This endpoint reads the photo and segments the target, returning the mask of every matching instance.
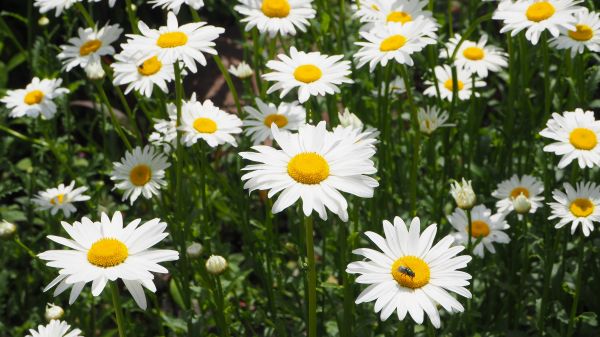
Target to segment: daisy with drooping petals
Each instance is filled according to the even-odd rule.
[[[29,329],[29,334],[24,337],[82,337],[80,329],[75,329],[69,332],[71,326],[64,321],[56,320],[51,320],[46,326],[40,325],[38,326],[37,330]]]
[[[196,11],[200,9],[204,6],[204,0],[152,0],[148,3],[154,4],[153,8],[158,7],[172,11],[176,14],[178,14],[180,7],[184,4],[186,4]]]
[[[237,67],[233,65],[230,66],[228,70],[231,74],[241,79],[245,79],[251,77],[254,73],[254,72],[250,66],[245,62],[243,61],[239,63]]]
[[[316,12],[312,7],[312,0],[239,0],[239,4],[233,8],[245,17],[240,20],[247,23],[245,30],[249,31],[256,26],[260,33],[268,33],[272,38],[279,33],[281,36],[296,35],[296,29],[306,32],[306,27],[310,25],[309,20],[315,17]]]
[[[163,92],[168,93],[167,83],[175,80],[174,68],[172,64],[163,64],[155,55],[140,61],[138,57],[132,55],[128,52],[129,48],[125,48],[124,52],[120,53],[115,56],[116,62],[110,64],[114,71],[114,78],[113,83],[116,85],[127,85],[125,92],[126,95],[132,90],[136,90],[146,97],[150,98],[153,91],[154,85],[158,86]]]
[[[242,122],[236,115],[228,113],[215,106],[211,100],[206,100],[202,103],[197,101],[195,92],[189,101],[183,102],[182,108],[181,125],[178,129],[184,132],[181,141],[188,147],[193,145],[199,140],[203,140],[211,147],[215,147],[222,144],[227,143],[235,147],[237,143],[233,135],[241,133]]]
[[[137,218],[124,227],[121,212],[115,212],[111,220],[106,214],[102,213],[100,222],[92,222],[89,218],[83,217],[81,222],[75,222],[71,225],[65,222],[60,223],[71,238],[49,235],[48,239],[72,249],[62,250],[49,250],[38,255],[40,259],[48,261],[47,266],[59,269],[59,274],[44,290],[45,292],[56,285],[55,296],[72,286],[69,304],[73,303],[87,283],[92,282],[92,296],[99,296],[109,281],[115,281],[121,279],[139,307],[145,310],[147,305],[143,287],[155,293],[156,288],[153,282],[154,277],[153,273],[168,273],[167,269],[158,263],[178,260],[179,256],[177,251],[151,248],[169,235],[163,231],[168,227],[166,223],[157,218],[148,221],[138,227],[142,220]]]
[[[64,68],[69,71],[75,67],[80,65],[83,69],[101,64],[101,56],[115,54],[115,49],[110,45],[118,39],[123,31],[118,24],[112,25],[107,25],[99,29],[97,27],[84,29],[79,27],[78,32],[78,37],[73,37],[68,40],[69,44],[61,46],[62,52],[58,54],[58,58],[63,61]]]
[[[275,123],[271,125],[273,137],[282,150],[260,145],[252,147],[257,152],[242,152],[239,156],[256,163],[244,167],[243,171],[250,171],[242,176],[245,190],[269,190],[267,197],[271,198],[276,194],[281,192],[272,209],[272,213],[277,213],[292,205],[301,197],[303,212],[307,217],[315,210],[323,220],[327,219],[326,208],[339,216],[342,221],[348,221],[347,202],[340,191],[350,193],[363,198],[372,198],[374,189],[379,183],[368,175],[376,173],[376,169],[371,159],[375,152],[374,148],[364,143],[354,141],[354,139],[343,138],[327,130],[325,122],[321,122],[316,126],[307,124],[300,127],[297,133],[281,132]]]
[[[197,69],[195,62],[200,63],[203,67],[208,63],[203,53],[214,55],[218,54],[214,48],[215,44],[213,41],[221,34],[225,31],[223,28],[207,25],[206,22],[195,22],[186,24],[179,26],[177,18],[173,12],[169,12],[167,16],[167,26],[163,26],[158,29],[151,29],[143,22],[139,20],[138,27],[142,35],[130,34],[127,35],[130,39],[127,44],[133,49],[142,51],[143,58],[147,58],[155,56],[164,64],[173,64],[178,61],[182,61],[191,72],[196,73]]]
[[[38,77],[34,77],[31,83],[27,85],[25,89],[8,90],[5,96],[0,101],[5,104],[11,111],[8,116],[15,118],[26,116],[36,118],[41,115],[45,119],[50,119],[54,117],[57,109],[54,99],[59,97],[69,92],[68,89],[60,87],[62,83],[62,79],[44,79],[40,80]]]
[[[483,34],[478,42],[468,40],[464,40],[456,52],[454,63],[458,68],[462,67],[471,74],[476,74],[483,79],[488,76],[488,71],[497,72],[508,66],[507,59],[507,54],[495,46],[487,45],[487,35]],[[446,49],[441,51],[441,58],[451,58],[461,38],[461,34],[455,34],[446,45]]]
[[[553,197],[556,202],[548,203],[552,210],[552,214],[548,219],[552,220],[558,218],[560,219],[554,228],[561,228],[571,222],[571,234],[574,234],[579,224],[585,237],[589,236],[594,227],[594,222],[600,222],[600,187],[594,183],[590,182],[578,182],[575,189],[570,183],[564,183],[563,185],[565,192],[557,190],[553,190]]]
[[[342,114],[342,112],[338,113],[338,116],[340,124],[332,130],[336,136],[346,139],[352,139],[355,143],[364,142],[363,144],[373,147],[377,144],[380,133],[376,128],[365,124],[353,113],[352,113],[346,108]]]
[[[243,125],[247,127],[244,132],[252,138],[254,145],[260,144],[267,139],[272,139],[271,128],[271,124],[276,124],[280,130],[291,131],[295,131],[306,122],[306,110],[296,102],[287,103],[283,102],[278,106],[272,103],[267,104],[257,97],[255,101],[258,109],[250,106],[245,106],[244,109],[248,114],[248,118],[243,121]]]
[[[492,194],[492,196],[500,200],[495,203],[499,213],[511,213],[514,209],[514,205],[513,201],[521,194],[528,199],[531,204],[531,207],[528,213],[535,213],[538,207],[542,207],[544,198],[541,194],[543,193],[544,189],[543,183],[538,179],[530,175],[524,175],[521,177],[514,175],[509,179],[498,184],[497,188]]]
[[[431,21],[432,13],[426,10],[422,10],[428,5],[428,0],[371,0],[367,3],[361,3],[361,10],[357,10],[356,14],[360,19],[361,22],[373,22],[379,24],[385,24],[394,23],[405,24],[416,20],[419,18]],[[427,35],[427,31],[422,33]]]
[[[525,36],[533,45],[537,44],[542,33],[547,30],[552,36],[557,37],[561,28],[575,30],[575,19],[574,14],[583,7],[577,6],[582,0],[518,0],[514,2],[510,0],[502,0],[493,15],[493,19],[498,20],[502,20],[504,25],[499,33],[511,32],[511,37],[526,29]]]
[[[167,106],[168,118],[167,120],[161,119],[154,119],[154,129],[156,130],[149,135],[149,141],[155,146],[163,148],[165,153],[170,153],[172,149],[176,148],[177,140],[177,109],[175,104],[169,103]]]
[[[413,218],[409,227],[400,217],[395,217],[393,226],[388,220],[383,221],[385,237],[373,232],[364,233],[381,251],[365,248],[356,249],[352,253],[366,257],[369,260],[353,262],[347,266],[346,273],[359,274],[355,282],[369,285],[356,299],[356,304],[375,301],[374,310],[380,313],[380,318],[385,321],[395,310],[399,320],[404,320],[408,313],[417,324],[423,324],[425,312],[434,327],[441,328],[440,316],[437,308],[438,304],[450,313],[464,311],[464,307],[449,293],[453,292],[467,298],[471,298],[471,294],[467,288],[471,274],[458,270],[466,267],[473,257],[466,255],[456,255],[464,250],[463,246],[451,246],[455,239],[449,235],[440,240],[437,244],[433,245],[438,225],[432,224],[420,234],[420,221],[418,217]]]
[[[445,124],[449,117],[448,112],[440,110],[438,107],[428,107],[418,109],[418,120],[420,128],[420,131],[428,135],[430,135],[436,130],[441,127],[452,127],[456,124]]]
[[[541,136],[557,141],[544,147],[544,152],[552,152],[562,157],[558,164],[558,168],[562,169],[576,159],[580,168],[600,166],[600,120],[596,120],[593,111],[584,111],[578,108],[574,112],[566,111],[561,115],[557,113],[553,113],[552,118],[547,123],[545,129],[540,132]]]
[[[473,249],[473,254],[484,258],[484,246],[491,254],[495,253],[494,242],[500,243],[504,244],[510,242],[510,237],[503,231],[510,228],[505,219],[505,214],[499,213],[492,215],[492,211],[483,205],[477,205],[471,209],[471,231],[472,241],[481,240]],[[467,214],[463,209],[456,208],[453,214],[448,216],[448,220],[453,227],[458,231],[454,235],[458,242],[462,244],[468,243],[469,231],[469,224]]]
[[[113,162],[113,171],[111,174],[111,180],[116,181],[115,189],[125,190],[122,200],[130,199],[130,204],[133,204],[140,195],[149,200],[153,195],[158,195],[161,188],[167,184],[164,178],[165,174],[165,169],[170,166],[165,156],[156,152],[153,147],[146,145],[143,149],[139,146],[129,152],[127,152],[120,162]]]
[[[85,186],[74,189],[75,181],[73,181],[67,186],[61,184],[56,188],[52,188],[39,192],[37,196],[32,199],[32,202],[38,206],[38,210],[50,210],[51,214],[55,215],[58,211],[62,211],[65,217],[68,217],[77,210],[73,203],[76,202],[86,201],[91,198],[83,193],[88,190]]]
[[[55,11],[55,16],[58,17],[64,10],[68,9],[78,2],[80,2],[83,0],[35,0],[34,6],[39,8],[40,13],[43,14],[50,11],[54,9]]]
[[[571,56],[573,57],[578,53],[583,53],[586,48],[595,52],[600,52],[600,13],[596,12],[590,12],[586,7],[581,10],[576,12],[575,16],[576,18],[574,30],[563,29],[560,36],[553,38],[550,42],[550,46],[560,50],[563,49],[571,49]]]
[[[290,47],[290,56],[283,54],[278,55],[279,61],[275,60],[271,60],[267,62],[266,66],[275,71],[261,76],[268,81],[273,81],[277,82],[268,89],[267,94],[281,90],[280,98],[283,98],[288,92],[297,87],[298,89],[298,99],[300,103],[304,103],[311,96],[315,96],[339,93],[338,85],[345,83],[354,83],[351,79],[347,77],[351,73],[349,61],[340,61],[344,55],[327,56],[317,52],[300,52],[294,47]]]
[[[452,100],[453,94],[453,83],[451,67],[449,65],[435,66],[435,73],[437,80],[437,85],[442,99]],[[457,77],[457,92],[459,100],[466,100],[471,97],[473,86],[471,74],[462,67],[456,67]],[[430,81],[425,81],[425,84],[430,86],[424,91],[424,95],[432,96],[436,96],[437,92],[434,84]],[[478,79],[475,82],[475,87],[485,87],[485,82]],[[475,91],[475,95],[478,97],[479,93]]]
[[[413,65],[413,61],[410,55],[420,51],[428,45],[436,43],[435,37],[435,33],[428,35],[423,34],[424,31],[434,31],[438,28],[430,21],[420,19],[415,21],[409,22],[403,25],[399,23],[392,23],[388,25],[378,27],[368,32],[360,32],[360,34],[367,42],[356,42],[361,48],[354,56],[358,61],[358,68],[368,63],[372,72],[378,64],[385,67],[390,60],[394,60],[400,64]]]

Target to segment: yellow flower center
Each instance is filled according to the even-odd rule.
[[[25,95],[24,99],[24,103],[31,105],[38,104],[43,100],[44,94],[42,91],[38,90],[32,90]]]
[[[570,143],[577,149],[582,150],[591,150],[595,148],[598,142],[596,134],[592,130],[585,128],[575,128],[570,134],[569,139]]]
[[[150,76],[155,74],[160,71],[162,67],[162,63],[160,62],[156,56],[154,56],[144,61],[138,68],[138,73],[144,76]]]
[[[591,200],[586,198],[578,198],[571,202],[570,206],[570,210],[573,215],[577,217],[586,217],[593,213],[595,207]]]
[[[264,0],[261,5],[261,9],[265,16],[272,18],[284,18],[288,16],[291,8],[290,3],[286,0]]]
[[[217,131],[217,124],[212,120],[213,119],[200,117],[194,120],[193,126],[196,131],[200,133],[206,133],[211,134]]]
[[[471,234],[473,238],[479,238],[488,236],[490,232],[490,229],[487,223],[483,221],[479,220],[476,220],[471,222]],[[468,232],[468,225],[466,228],[467,234]]]
[[[64,200],[64,194],[58,194],[57,196],[49,200],[52,205],[60,204],[59,205],[63,204]]]
[[[553,16],[555,12],[555,9],[553,5],[546,1],[541,2],[537,2],[529,6],[526,12],[527,19],[531,21],[538,22],[545,20]]]
[[[117,239],[111,238],[104,238],[95,242],[91,247],[87,254],[88,262],[96,266],[104,268],[113,267],[122,263],[128,258],[128,249],[126,245]]]
[[[430,277],[430,269],[427,263],[421,259],[415,256],[405,256],[396,260],[393,264],[391,270],[392,276],[401,286],[413,289],[420,288],[428,284]]]
[[[447,90],[452,91],[453,91],[453,83],[452,79],[448,79],[444,84],[444,86]],[[464,84],[462,81],[458,80],[457,83],[457,90],[459,91],[463,89],[464,88]]]
[[[144,164],[140,164],[136,166],[130,171],[130,180],[133,185],[138,186],[143,186],[150,181],[152,176],[152,172],[149,166]]]
[[[311,83],[316,81],[320,79],[322,75],[322,71],[317,66],[310,64],[305,64],[307,65],[302,65],[296,68],[293,75],[295,79],[301,82],[306,83]]]
[[[295,155],[289,162],[287,166],[287,171],[290,177],[291,177],[296,181],[300,183],[309,185],[318,184],[329,176],[329,166],[326,160],[319,154],[312,152],[305,152]]]
[[[484,52],[482,48],[476,47],[467,47],[463,52],[463,56],[468,59],[471,60],[480,60],[484,58]]]
[[[99,39],[95,39],[93,40],[87,41],[81,45],[80,50],[80,56],[86,56],[97,51],[102,45],[102,41],[98,40]]]
[[[264,125],[270,128],[273,123],[275,123],[280,129],[288,124],[288,120],[286,116],[281,114],[271,114],[266,117],[264,121]]]
[[[529,190],[523,187],[517,187],[513,189],[510,194],[510,198],[513,199],[517,198],[520,194],[522,194],[527,198],[529,198],[530,195]]]
[[[161,34],[157,40],[156,44],[162,48],[173,48],[185,45],[188,41],[188,37],[185,33],[176,31],[177,32],[169,32]]]
[[[388,37],[381,42],[380,47],[380,51],[385,52],[397,50],[403,46],[404,46],[407,40],[404,36],[400,35],[393,35],[389,37]]]
[[[412,21],[412,18],[410,14],[402,11],[394,11],[387,15],[387,22],[399,22],[403,24]]]
[[[569,31],[568,34],[572,39],[579,41],[586,41],[590,40],[593,36],[593,31],[591,27],[587,25],[583,24],[577,24],[576,26],[576,30],[574,31]]]

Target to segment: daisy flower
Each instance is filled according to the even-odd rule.
[[[75,329],[69,332],[72,327],[66,323],[68,322],[57,320],[51,320],[46,326],[40,325],[38,326],[37,330],[29,329],[29,334],[25,337],[82,337],[80,329]]]
[[[158,86],[163,92],[168,93],[167,83],[175,80],[174,68],[172,64],[163,64],[156,55],[141,60],[127,52],[130,48],[125,48],[124,52],[120,53],[115,56],[116,62],[110,64],[114,71],[114,78],[113,83],[116,85],[128,85],[124,92],[127,94],[134,89],[150,99],[153,91],[154,85]]]
[[[448,112],[440,110],[438,107],[428,107],[418,109],[418,122],[420,127],[420,131],[428,135],[430,135],[436,130],[441,127],[452,127],[456,124],[445,124],[449,117]]]
[[[440,328],[441,324],[438,305],[450,313],[464,311],[464,307],[449,293],[452,292],[467,298],[471,298],[471,294],[467,288],[471,275],[459,270],[467,267],[468,262],[473,259],[469,255],[456,255],[464,250],[463,246],[451,246],[454,240],[449,234],[434,245],[434,241],[437,230],[437,224],[431,224],[420,234],[420,221],[418,217],[413,218],[409,227],[400,217],[394,217],[393,224],[386,220],[382,221],[385,237],[373,232],[364,233],[382,252],[368,248],[359,248],[352,252],[368,259],[366,260],[349,263],[345,272],[359,275],[355,282],[369,285],[356,299],[356,304],[375,301],[374,310],[380,313],[381,320],[386,320],[395,310],[399,320],[403,321],[408,313],[417,324],[423,324],[425,312],[434,327]]]
[[[550,46],[560,50],[565,49],[571,49],[571,56],[573,57],[578,53],[583,53],[586,48],[597,53],[600,52],[600,13],[594,12],[590,12],[586,7],[581,10],[576,12],[575,17],[575,29],[571,30],[563,29],[560,36],[553,38],[550,42]]]
[[[551,209],[551,215],[548,219],[552,220],[559,218],[559,222],[555,226],[555,228],[561,228],[567,224],[571,223],[571,234],[574,234],[579,224],[585,237],[589,236],[594,227],[594,222],[600,221],[600,187],[594,183],[590,182],[578,182],[575,188],[570,183],[563,183],[564,192],[557,190],[553,190],[553,198],[556,202],[549,203]]]
[[[276,194],[281,192],[273,206],[272,213],[278,213],[290,206],[301,198],[303,211],[307,217],[315,210],[323,220],[327,219],[326,208],[339,216],[342,221],[348,221],[347,202],[340,191],[352,194],[364,198],[371,198],[378,182],[367,175],[377,173],[371,158],[375,152],[373,148],[360,142],[356,143],[353,139],[342,138],[326,130],[326,122],[321,122],[316,126],[307,124],[300,127],[297,133],[281,132],[276,124],[272,124],[272,135],[282,150],[267,146],[253,146],[254,152],[241,152],[240,156],[255,163],[242,168],[249,173],[242,175],[245,190],[269,190],[267,197],[271,198]]]
[[[507,59],[507,54],[500,49],[494,46],[487,45],[487,35],[483,34],[478,42],[468,40],[464,40],[456,52],[454,63],[458,68],[462,67],[471,74],[476,74],[483,79],[488,76],[488,71],[497,72],[508,66]],[[461,34],[455,34],[454,38],[450,38],[448,43],[446,43],[446,49],[442,51],[440,57],[450,59],[461,39]]]
[[[268,33],[272,38],[279,33],[282,36],[295,35],[297,29],[304,32],[310,24],[308,20],[315,17],[316,12],[312,7],[312,0],[239,0],[239,4],[234,7],[235,10],[245,17],[240,21],[247,23],[245,30],[248,31],[255,27],[262,33]]]
[[[83,194],[88,188],[84,186],[74,189],[75,185],[75,181],[73,181],[67,186],[60,184],[57,188],[52,188],[39,192],[37,196],[32,199],[32,202],[38,206],[38,210],[50,210],[51,215],[55,215],[58,211],[62,211],[65,217],[69,217],[72,213],[76,212],[76,207],[72,204],[75,202],[88,201],[90,197]]]
[[[150,134],[149,141],[154,145],[158,147],[162,147],[165,153],[169,153],[172,149],[176,148],[177,140],[177,109],[175,104],[169,103],[167,106],[168,118],[167,120],[161,119],[154,119],[154,132]]]
[[[355,143],[361,142],[365,142],[365,145],[374,146],[378,143],[377,137],[381,134],[377,129],[370,126],[365,126],[361,120],[353,113],[352,113],[346,108],[343,113],[338,113],[338,117],[340,124],[333,130],[334,134],[342,138],[353,139]]]
[[[70,91],[68,89],[60,87],[62,83],[62,79],[44,79],[40,80],[38,77],[34,77],[31,83],[27,85],[25,89],[8,90],[5,96],[0,101],[5,104],[7,108],[11,110],[9,116],[13,118],[17,118],[25,116],[36,118],[41,115],[45,119],[52,119],[58,109],[53,99],[60,97]]]
[[[108,0],[109,6],[109,7],[113,8],[112,7],[115,5],[116,1],[117,0]],[[100,2],[105,0],[88,0],[91,2]]]
[[[510,242],[510,237],[503,231],[510,228],[505,219],[505,214],[499,213],[492,215],[492,211],[483,205],[477,205],[471,209],[471,233],[473,242],[480,239],[481,240],[473,249],[473,254],[484,258],[484,246],[491,254],[495,253],[494,242],[500,243],[504,244]],[[448,220],[453,227],[459,232],[453,233],[459,243],[464,244],[468,243],[469,229],[467,214],[462,208],[456,208],[454,212],[448,216]]]
[[[499,3],[498,9],[493,13],[493,19],[498,20],[502,20],[504,25],[500,32],[503,33],[510,31],[513,37],[523,30],[526,30],[525,36],[533,45],[537,44],[542,33],[547,29],[552,36],[557,37],[561,28],[571,30],[575,30],[575,19],[574,14],[583,7],[577,6],[582,0],[518,0],[514,2],[510,0],[504,0]]]
[[[177,129],[184,132],[181,141],[188,147],[193,145],[199,140],[204,140],[211,148],[226,143],[237,146],[236,140],[233,135],[241,133],[242,122],[236,115],[228,113],[215,106],[211,100],[206,100],[202,103],[196,100],[196,95],[193,94],[190,101],[183,102],[181,121],[182,125]]]
[[[39,8],[40,13],[43,14],[52,10],[55,10],[55,16],[58,17],[64,10],[68,9],[78,2],[81,2],[81,0],[35,0],[34,6]]]
[[[492,196],[500,200],[495,203],[499,213],[511,213],[514,209],[513,201],[521,194],[528,199],[531,204],[531,207],[528,213],[535,213],[537,209],[543,206],[542,202],[545,198],[541,195],[544,190],[543,183],[538,179],[530,175],[524,175],[521,177],[514,175],[509,179],[498,184],[497,188],[492,194]]]
[[[414,21],[418,18],[432,18],[432,13],[423,9],[428,5],[428,0],[371,0],[367,2],[361,2],[361,8],[356,10],[355,15],[359,17],[361,22],[374,22],[382,24],[396,23],[403,24]]]
[[[116,181],[115,189],[125,190],[122,200],[130,199],[132,205],[141,194],[144,198],[149,199],[154,195],[158,195],[161,188],[168,185],[164,178],[165,174],[165,169],[171,165],[167,162],[167,157],[155,151],[153,147],[146,145],[143,149],[139,146],[129,152],[127,152],[120,162],[113,162],[113,170],[111,174],[111,180]]]
[[[242,61],[243,62],[239,63],[237,67],[233,65],[230,66],[228,70],[231,74],[241,79],[245,79],[251,77],[254,73],[252,69],[246,62]]]
[[[178,260],[179,256],[177,251],[151,248],[169,235],[163,231],[168,227],[166,223],[157,218],[150,220],[139,226],[141,219],[134,220],[124,227],[121,212],[115,212],[111,220],[106,214],[102,213],[100,222],[94,222],[84,216],[80,222],[75,222],[71,225],[65,222],[61,222],[62,226],[71,238],[49,235],[48,239],[72,249],[62,250],[49,250],[38,255],[40,259],[48,261],[47,266],[59,269],[59,275],[43,290],[46,291],[55,286],[55,296],[72,286],[69,304],[73,303],[87,283],[92,282],[92,295],[97,296],[101,294],[108,281],[115,281],[121,279],[139,307],[145,310],[147,305],[143,287],[155,293],[156,288],[153,282],[153,273],[168,273],[167,269],[158,263]]]
[[[558,164],[558,168],[563,169],[575,159],[578,161],[580,168],[600,166],[600,146],[598,145],[600,137],[600,120],[596,120],[593,111],[584,111],[581,109],[577,109],[573,112],[569,111],[563,112],[563,114],[553,113],[552,119],[548,120],[545,129],[540,132],[541,136],[554,140],[555,142],[544,147],[544,152],[552,152],[562,157]]]
[[[118,39],[123,31],[118,24],[112,25],[108,24],[98,30],[97,26],[93,28],[78,28],[78,37],[73,37],[68,40],[69,44],[61,46],[62,52],[58,54],[58,58],[63,61],[64,68],[68,71],[79,65],[84,69],[90,66],[101,64],[101,56],[115,54],[115,49],[110,45]]]
[[[225,31],[223,28],[206,25],[206,22],[195,22],[186,24],[179,26],[177,18],[173,12],[169,12],[167,16],[167,26],[163,26],[158,29],[151,29],[143,22],[139,20],[138,27],[142,35],[130,34],[127,35],[130,39],[127,44],[133,49],[141,51],[145,58],[157,56],[160,61],[165,64],[173,64],[178,61],[182,61],[191,72],[196,73],[197,69],[195,62],[200,63],[203,67],[208,63],[203,53],[217,55],[217,51],[213,48],[216,44],[213,41],[219,37]]]
[[[340,61],[344,55],[327,56],[317,52],[300,52],[294,47],[290,47],[290,56],[283,54],[278,55],[279,61],[275,60],[271,60],[267,62],[266,66],[275,71],[261,76],[268,81],[273,81],[277,82],[268,89],[267,94],[281,90],[280,98],[283,98],[288,92],[297,87],[298,89],[298,99],[300,103],[304,103],[311,96],[323,96],[327,94],[334,94],[340,92],[338,85],[345,83],[354,83],[351,79],[347,77],[351,73],[349,61]]]
[[[358,67],[361,67],[368,63],[372,72],[378,64],[385,67],[390,60],[394,60],[400,64],[413,65],[413,61],[410,55],[423,49],[428,45],[436,43],[436,34],[432,33],[426,36],[423,32],[428,31],[430,32],[438,29],[432,22],[424,20],[416,20],[405,24],[393,23],[375,28],[369,32],[360,32],[360,34],[367,42],[356,42],[361,48],[354,56],[358,63]]]
[[[453,94],[453,83],[451,67],[449,65],[435,66],[435,75],[437,79],[437,85],[442,99],[452,100]],[[473,88],[472,75],[462,67],[456,67],[457,77],[457,91],[459,100],[465,100],[470,99]],[[437,94],[435,87],[435,84],[430,81],[425,81],[425,84],[430,86],[424,90],[424,94],[430,96],[436,96]],[[475,82],[475,87],[484,87],[486,82],[476,79]],[[475,95],[478,97],[479,93],[475,91]]]
[[[296,102],[287,103],[283,102],[278,106],[272,103],[267,104],[258,98],[255,101],[258,109],[250,106],[245,106],[244,111],[248,114],[248,118],[243,121],[243,125],[247,127],[244,132],[252,138],[254,145],[262,143],[267,139],[272,139],[271,130],[271,125],[275,123],[280,130],[295,131],[306,122],[306,110]]]
[[[158,7],[172,11],[177,15],[180,9],[183,4],[187,4],[189,6],[194,10],[198,10],[204,6],[204,0],[152,0],[148,3],[154,4],[153,8]]]

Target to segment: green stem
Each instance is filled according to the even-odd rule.
[[[400,69],[404,80],[407,95],[410,107],[411,124],[413,129],[413,156],[411,165],[409,191],[410,199],[410,208],[412,216],[416,216],[417,183],[417,176],[420,158],[419,159],[420,152],[421,134],[419,128],[417,113],[417,108],[414,101],[411,87],[407,69],[403,64]]]
[[[104,104],[108,109],[115,130],[121,139],[128,149],[128,150],[132,150],[132,146],[124,133],[119,121],[117,120],[112,107],[104,89],[102,86],[102,84],[97,81],[93,81],[99,93],[101,99]]]
[[[95,27],[95,23],[94,21],[88,12],[85,8],[82,3],[78,2],[74,4],[76,5],[75,6],[84,18],[84,19],[90,28],[94,28]]]
[[[226,320],[224,300],[224,295],[220,278],[217,274],[214,279],[215,287],[214,298],[215,296],[215,303],[217,308],[216,317],[217,323],[221,332],[222,336],[226,337],[230,336],[228,325]]]
[[[16,244],[24,250],[28,255],[34,259],[36,259],[38,258],[36,254],[27,246],[22,242],[18,236],[15,236],[14,240]]]
[[[138,34],[139,32],[137,26],[137,19],[132,7],[132,3],[131,0],[125,0],[126,7],[126,11],[128,16],[131,27],[131,29],[134,34]]]
[[[304,217],[307,264],[307,281],[306,298],[308,310],[307,323],[308,330],[306,335],[309,337],[316,337],[317,312],[316,311],[316,281],[315,258],[314,253],[313,230],[313,220],[310,215]]]
[[[585,246],[583,240],[580,239],[578,243],[578,259],[577,261],[578,269],[575,287],[575,294],[574,296],[570,314],[567,332],[567,337],[570,337],[574,335],[576,326],[576,316],[579,300],[581,293],[582,277],[584,266],[584,248]]]
[[[118,329],[119,337],[125,337],[125,324],[124,317],[120,301],[118,286],[115,280],[110,282],[112,297],[113,305],[115,313],[117,324]]]
[[[242,109],[237,91],[232,81],[229,73],[225,67],[224,66],[219,56],[214,54],[213,58],[222,74],[233,97],[236,107],[239,116],[241,117],[243,112]]]

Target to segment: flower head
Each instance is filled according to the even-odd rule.
[[[62,211],[65,217],[69,217],[72,213],[76,211],[76,207],[72,204],[76,202],[86,201],[90,199],[90,197],[83,194],[88,188],[84,186],[75,188],[75,181],[73,181],[67,186],[61,184],[55,188],[51,188],[40,192],[31,200],[37,205],[38,210],[50,210],[51,214],[55,215],[58,211]]]
[[[273,124],[277,125],[280,130],[295,131],[306,122],[306,109],[296,102],[287,103],[283,102],[278,106],[272,103],[266,103],[256,97],[255,102],[258,109],[250,106],[245,106],[244,111],[248,114],[248,118],[243,121],[243,124],[246,128],[245,133],[252,137],[252,141],[256,145],[261,143],[268,139],[272,139],[271,126]]]
[[[307,26],[311,25],[308,20],[315,18],[316,11],[312,7],[312,0],[238,0],[240,3],[233,8],[244,17],[240,21],[246,24],[246,31],[250,31],[252,28],[256,27],[260,33],[267,34],[272,37],[278,34],[282,36],[295,36],[298,30],[305,33]]]
[[[572,58],[578,53],[582,53],[587,49],[596,53],[600,52],[600,13],[596,12],[590,12],[586,7],[576,12],[575,29],[571,30],[565,29],[561,29],[561,35],[552,39],[550,42],[550,46],[560,50],[565,49],[570,49]]]
[[[200,10],[204,5],[204,0],[150,0],[149,3],[153,4],[153,8],[160,7],[164,9],[171,10],[177,15],[180,9],[183,4],[187,4],[189,6],[194,10]]]
[[[419,109],[418,114],[418,119],[420,131],[426,134],[430,135],[436,130],[441,127],[452,127],[456,124],[448,124],[444,123],[449,119],[447,111],[441,111],[437,106],[431,107],[427,106],[427,107]]]
[[[211,255],[207,260],[205,266],[208,272],[214,275],[218,275],[223,273],[227,268],[228,264],[225,258],[221,256],[217,255]]]
[[[118,40],[123,30],[118,24],[112,25],[106,25],[99,29],[97,27],[89,28],[79,28],[77,37],[70,38],[67,44],[61,46],[62,51],[58,54],[58,58],[63,61],[64,68],[69,71],[75,67],[80,66],[85,69],[93,65],[101,65],[101,57],[105,55],[113,55],[116,51],[110,44]]]
[[[252,69],[246,62],[242,61],[243,62],[239,63],[237,67],[233,65],[230,66],[228,71],[235,76],[241,79],[245,79],[251,77],[254,73]]]
[[[62,79],[44,79],[40,80],[38,77],[34,77],[31,83],[27,85],[25,89],[8,90],[5,97],[0,100],[2,103],[6,104],[7,108],[11,110],[9,117],[16,118],[26,116],[36,118],[41,115],[45,119],[49,119],[53,118],[57,110],[57,106],[54,100],[69,92],[68,89],[60,87],[62,83]]]
[[[466,210],[471,209],[474,205],[476,201],[476,195],[472,188],[471,181],[467,181],[462,177],[462,182],[454,181],[451,185],[451,190],[450,192],[453,197],[459,208]]]
[[[71,326],[66,323],[67,322],[56,320],[51,320],[46,326],[40,325],[38,326],[37,330],[31,329],[29,330],[29,334],[24,337],[82,337],[81,334],[82,331],[78,329],[75,329],[69,332]]]
[[[45,312],[44,316],[47,321],[57,320],[61,318],[64,314],[64,310],[59,306],[52,304],[48,303],[46,306]]]
[[[543,206],[542,202],[545,198],[541,195],[544,190],[543,183],[537,178],[530,175],[524,175],[520,177],[514,174],[510,179],[503,181],[498,185],[496,190],[492,192],[492,196],[500,200],[495,203],[499,213],[509,213],[514,210],[515,200],[521,194],[526,198],[528,203],[530,203],[530,208],[527,210],[531,213],[535,213],[537,209]],[[525,201],[521,201],[522,204]]]
[[[488,76],[488,72],[498,72],[503,68],[508,67],[507,54],[498,48],[487,44],[487,35],[483,34],[477,42],[468,40],[464,40],[457,51],[456,49],[461,39],[461,34],[455,34],[454,38],[450,38],[445,50],[443,50],[440,56],[444,58],[451,58],[452,54],[456,52],[456,56],[454,63],[458,68],[462,67],[471,74],[477,74],[480,78],[484,78]]]
[[[553,197],[556,202],[548,203],[552,210],[551,216],[547,219],[559,219],[559,222],[554,227],[561,228],[570,223],[571,225],[571,234],[574,234],[580,224],[584,236],[589,236],[594,227],[594,222],[600,222],[600,186],[591,182],[578,182],[574,188],[571,184],[567,183],[563,185],[565,192],[558,190],[553,190]]]
[[[425,84],[430,86],[424,90],[424,94],[430,96],[436,96],[438,91],[440,92],[441,98],[451,101],[454,93],[454,84],[451,67],[447,65],[435,66],[435,73],[437,81],[437,85],[438,89],[436,90],[434,82],[429,81],[425,81]],[[475,80],[475,88],[473,88],[472,76],[471,73],[464,69],[464,67],[455,68],[457,73],[456,84],[456,89],[459,100],[465,100],[470,99],[473,90],[479,87],[485,87],[485,82],[479,79]],[[479,93],[476,90],[475,96],[479,97]]]
[[[491,253],[495,253],[495,249],[493,243],[500,243],[504,244],[510,242],[510,238],[504,231],[510,227],[505,220],[505,214],[502,213],[492,214],[491,210],[483,205],[477,205],[471,209],[471,224],[470,233],[473,241],[481,240],[473,249],[473,253],[480,257],[484,257],[484,247]],[[448,217],[448,222],[458,231],[453,234],[460,244],[467,244],[469,235],[469,223],[467,214],[462,208],[456,208],[454,212]]]

